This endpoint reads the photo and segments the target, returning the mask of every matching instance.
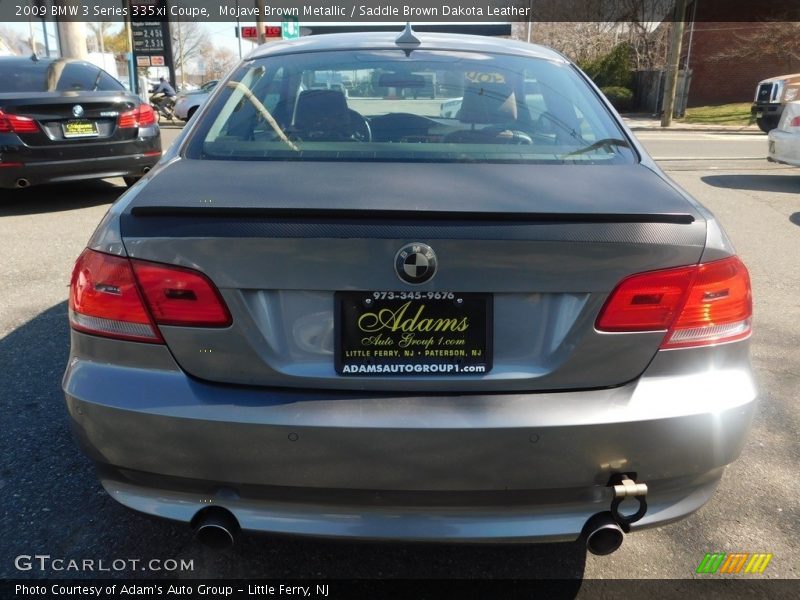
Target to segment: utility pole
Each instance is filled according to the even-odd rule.
[[[65,21],[57,21],[60,53],[61,57],[68,58],[86,59],[88,54],[87,52],[85,23],[78,21]],[[83,8],[82,2],[75,0],[54,0],[54,4],[65,6],[71,6],[76,7],[80,15]]]
[[[124,23],[127,46],[127,52],[129,83],[130,90],[135,93],[142,93],[139,89],[138,73],[138,69],[134,55],[133,40],[131,18],[132,14],[130,0],[125,0],[126,14]],[[146,96],[147,90],[144,90]]]
[[[676,0],[675,9],[670,36],[666,81],[662,103],[662,112],[661,127],[669,127],[672,122],[674,109],[682,42],[685,24],[684,22],[687,0]]]
[[[256,17],[257,39],[259,45],[266,43],[265,30],[265,24],[263,19],[265,10],[265,5],[264,0],[256,0],[256,6],[258,9]]]
[[[236,27],[238,47],[238,54],[240,61],[243,55],[242,52],[242,42],[241,27],[239,15],[239,0],[236,0],[236,12],[237,16],[236,21]]]
[[[85,23],[74,21],[58,21],[58,28],[61,56],[67,58],[87,59],[86,35]]]
[[[526,39],[527,43],[531,43],[532,26],[534,6],[534,0],[530,0],[530,6],[529,4],[530,11],[527,22],[527,32]]]

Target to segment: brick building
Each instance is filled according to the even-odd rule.
[[[749,0],[690,0],[685,17],[687,24],[683,47],[683,64],[693,70],[688,99],[688,106],[694,106],[753,101],[757,84],[761,80],[777,76],[800,72],[800,53],[796,49],[800,29],[796,22],[800,20],[800,3],[796,0],[772,0],[766,3]]]
[[[758,81],[771,77],[800,72],[800,60],[789,51],[777,53],[764,51],[764,46],[769,43],[778,27],[786,31],[787,23],[743,22],[720,22],[696,20],[687,29],[684,39],[682,63],[693,71],[688,98],[688,106],[698,106],[752,101]]]

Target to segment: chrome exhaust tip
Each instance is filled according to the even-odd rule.
[[[145,175],[146,174],[151,170],[151,167],[147,166],[145,167],[143,167],[142,171]]]
[[[16,180],[15,184],[17,188],[26,188],[30,186],[30,181],[24,178],[20,178]]]
[[[598,555],[607,555],[616,551],[622,544],[624,540],[624,534],[621,528],[613,519],[609,513],[599,513],[588,520],[584,528],[584,533],[587,550],[593,554]]]
[[[231,512],[224,508],[216,506],[212,506],[201,510],[196,514],[191,523],[196,539],[203,545],[216,550],[224,550],[233,546],[240,528],[237,520]]]

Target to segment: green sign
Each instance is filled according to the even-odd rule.
[[[287,14],[281,24],[282,34],[282,39],[295,39],[300,37],[300,29],[299,22],[297,17],[289,16]]]

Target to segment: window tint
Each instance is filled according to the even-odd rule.
[[[67,63],[63,68],[58,78],[58,82],[56,86],[56,91],[85,90],[94,90],[95,84],[101,72],[97,67],[83,63]]]
[[[19,60],[15,59],[7,60],[0,58],[0,93],[38,92],[47,91],[47,64],[30,60]]]
[[[251,61],[235,73],[204,119],[188,150],[189,157],[226,159],[448,161],[493,162],[497,161],[609,163],[632,162],[635,157],[618,125],[588,85],[570,65],[547,60],[474,52],[416,51],[407,56],[400,50],[303,53]]]
[[[98,76],[96,89],[100,91],[119,91],[125,89],[123,85],[116,79],[101,69]]]
[[[90,91],[95,89],[105,91],[122,91],[125,87],[106,72],[89,63],[58,60],[45,60],[35,61],[28,59],[16,59],[4,60],[0,57],[0,93],[42,92],[53,91]]]

